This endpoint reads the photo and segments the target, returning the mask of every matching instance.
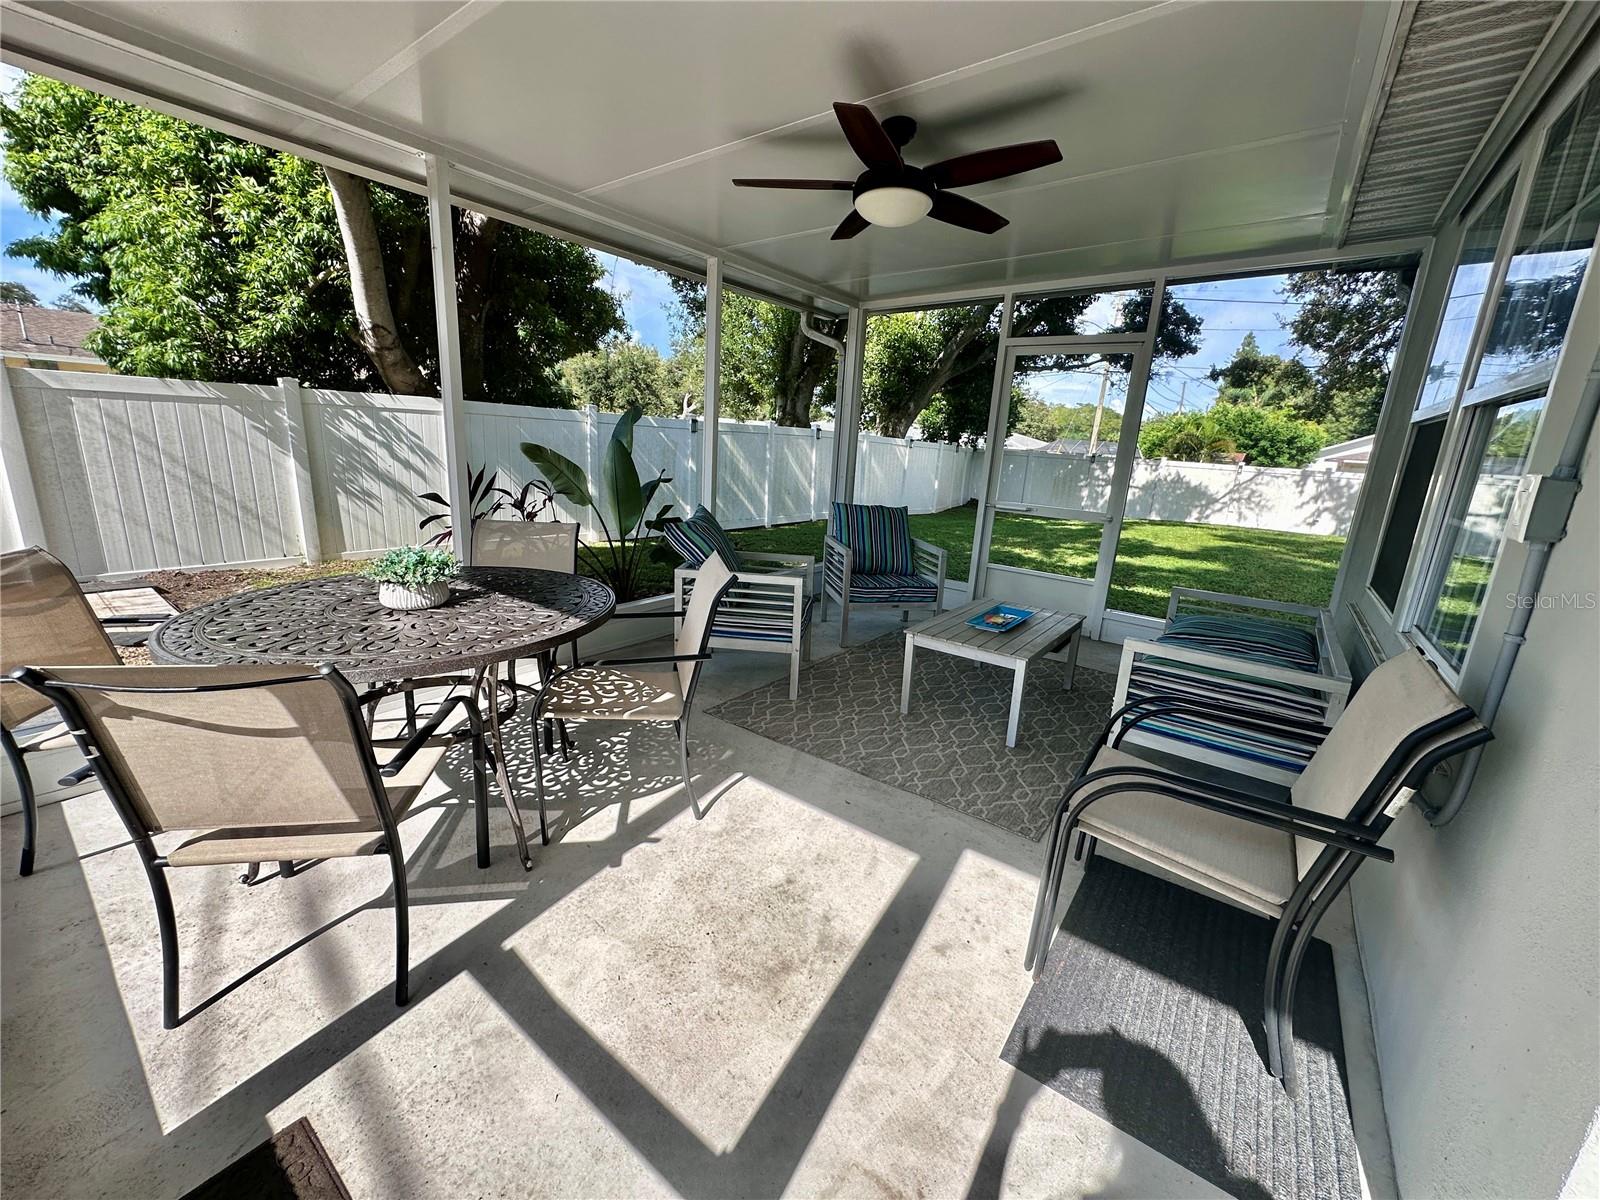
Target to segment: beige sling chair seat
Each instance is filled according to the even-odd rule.
[[[1292,787],[1269,794],[1258,780],[1248,789],[1216,781],[1216,775],[1156,763],[1122,751],[1118,745],[1126,732],[1163,715],[1198,711],[1247,731],[1281,721],[1282,717],[1210,702],[1202,707],[1183,699],[1149,697],[1115,711],[1087,760],[1058,805],[1047,846],[1024,964],[1041,973],[1053,939],[1069,841],[1077,833],[1076,857],[1092,854],[1100,841],[1172,882],[1276,921],[1264,990],[1266,1039],[1271,1073],[1292,1089],[1296,1086],[1292,1031],[1293,994],[1300,964],[1321,917],[1365,860],[1393,861],[1393,852],[1378,843],[1427,775],[1443,760],[1489,740],[1490,734],[1418,651],[1407,651],[1374,669]]]
[[[155,903],[163,955],[163,1022],[168,1029],[180,1023],[178,929],[165,871],[180,867],[384,855],[390,860],[396,927],[396,1004],[408,1002],[408,916],[405,860],[397,826],[444,752],[440,739],[415,736],[380,770],[361,713],[362,698],[334,668],[300,669],[281,666],[181,667],[21,667],[10,676],[56,706],[123,821],[144,866]],[[156,837],[190,834],[173,849],[160,849]]]
[[[580,525],[575,522],[502,520],[482,519],[473,524],[472,561],[473,566],[547,570],[569,574],[577,573]],[[519,683],[515,659],[508,664],[507,686],[516,694],[532,695],[536,689]],[[547,678],[555,662],[554,651],[539,656],[540,678]],[[544,732],[546,753],[554,750],[551,722],[547,720]],[[548,844],[544,813],[541,812],[541,839]],[[578,652],[577,641],[571,643],[572,662],[576,665]],[[570,745],[564,725],[561,730],[564,749]]]
[[[708,647],[717,608],[738,579],[714,553],[699,569],[698,581],[686,608],[681,612],[672,655],[604,658],[554,670],[538,691],[532,715],[536,722],[547,717],[580,720],[671,723],[676,731],[684,784],[696,819],[702,817],[688,765],[688,724],[694,695],[703,663],[710,658]],[[535,776],[540,806],[545,803],[542,758],[535,738]]]
[[[0,555],[0,675],[28,662],[80,665],[119,665],[120,658],[106,627],[145,626],[166,616],[141,601],[134,606],[113,605],[118,610],[99,615],[66,565],[40,548],[32,547]],[[23,687],[0,681],[0,745],[18,784],[24,825],[20,875],[33,873],[37,827],[37,804],[26,756],[69,747],[74,743],[62,725],[53,722],[27,732],[23,727],[51,708],[49,700]],[[78,782],[88,774],[87,767],[62,780],[63,785]]]

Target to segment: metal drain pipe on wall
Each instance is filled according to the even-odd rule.
[[[1505,634],[1478,713],[1484,724],[1492,728],[1532,617],[1552,550],[1565,532],[1564,525],[1556,537],[1531,543],[1514,600],[1513,616]],[[1600,404],[1600,357],[1596,358],[1557,465],[1548,475],[1554,480],[1575,481]],[[1446,801],[1437,807],[1421,806],[1431,826],[1438,827],[1448,824],[1461,809],[1478,769],[1485,746],[1478,746],[1469,751]]]

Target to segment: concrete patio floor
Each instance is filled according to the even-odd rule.
[[[19,819],[3,821],[3,1190],[15,1196],[177,1196],[296,1118],[308,1116],[354,1196],[1192,1196],[1221,1194],[1163,1156],[1003,1063],[997,1055],[1030,985],[1020,961],[1040,848],[998,829],[701,715],[692,726],[696,780],[709,813],[696,823],[678,782],[670,733],[610,726],[583,734],[574,779],[553,789],[556,840],[522,871],[503,810],[493,813],[494,865],[477,870],[458,754],[448,761],[422,809],[403,824],[412,892],[412,1004],[392,1004],[392,915],[384,860],[342,860],[244,888],[227,868],[174,871],[187,1020],[174,1032],[160,1028],[160,958],[147,883],[113,811],[95,791],[43,808],[38,872],[29,880],[14,876]],[[1357,1134],[1373,1196],[1394,1194],[1359,963],[1343,913],[1333,929]],[[701,708],[782,673],[780,656],[719,652],[700,690]],[[1115,651],[1089,644],[1082,665],[1108,668]],[[856,638],[892,628],[890,616],[858,619]],[[836,622],[818,629],[817,654],[835,653]],[[533,829],[532,777],[522,772],[523,805]]]

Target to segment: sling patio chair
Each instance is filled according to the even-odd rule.
[[[580,526],[578,522],[492,520],[484,518],[473,525],[472,562],[473,566],[536,569],[571,574],[577,573]],[[531,694],[531,690],[517,681],[516,660],[507,664],[507,684],[514,693]],[[547,675],[554,663],[554,651],[540,657],[541,675]],[[546,752],[553,750],[553,731],[548,721],[544,732]],[[578,648],[575,640],[571,645],[572,662],[577,662]],[[563,747],[569,743],[562,729]]]
[[[684,784],[696,820],[702,817],[688,765],[688,723],[702,667],[710,658],[709,643],[718,607],[738,579],[714,552],[699,569],[698,582],[685,610],[672,615],[680,617],[672,655],[602,658],[556,669],[538,691],[532,715],[535,721],[545,718],[672,724],[676,732]],[[543,810],[545,799],[542,755],[535,737],[535,776],[539,807]]]
[[[930,607],[936,613],[942,610],[948,552],[932,543],[910,537],[908,509],[901,507],[836,502],[832,505],[828,531],[824,539],[821,619],[825,619],[828,598],[837,599],[841,609],[839,645],[846,644],[851,605],[874,605],[900,608],[903,620],[908,620],[911,607]]]
[[[0,673],[28,662],[46,662],[65,665],[118,665],[121,660],[107,628],[146,626],[164,619],[165,613],[123,611],[99,616],[70,570],[61,561],[37,546],[0,554]],[[64,725],[53,721],[23,734],[23,726],[51,708],[48,700],[19,686],[0,680],[0,744],[19,787],[24,827],[20,874],[27,877],[33,872],[37,831],[37,808],[35,791],[26,761],[28,755],[70,747],[74,744]],[[73,786],[90,775],[86,765],[61,780],[61,786]]]
[[[473,526],[472,561],[473,566],[539,569],[573,574],[577,572],[579,523],[482,519]]]
[[[1264,988],[1264,1021],[1271,1074],[1295,1091],[1292,1012],[1297,973],[1319,921],[1365,860],[1393,861],[1393,852],[1378,843],[1426,777],[1442,761],[1487,741],[1492,736],[1417,650],[1407,650],[1374,669],[1291,788],[1276,797],[1233,787],[1149,762],[1119,750],[1122,735],[1142,722],[1172,713],[1203,712],[1248,730],[1282,721],[1281,716],[1222,704],[1160,698],[1137,701],[1115,712],[1057,808],[1047,847],[1024,964],[1040,974],[1053,941],[1069,839],[1078,834],[1077,856],[1103,841],[1161,878],[1276,921]]]
[[[144,866],[156,910],[163,961],[163,1023],[168,1030],[180,1024],[178,929],[166,872],[173,868],[386,855],[390,861],[395,909],[397,1006],[408,1003],[408,920],[406,866],[397,827],[444,753],[431,723],[379,770],[362,715],[363,699],[333,667],[303,670],[275,666],[197,667],[21,667],[9,677],[55,704],[124,824]],[[155,840],[169,834],[192,835],[162,850]],[[480,804],[485,784],[480,763],[477,772]],[[468,703],[458,695],[449,707]]]

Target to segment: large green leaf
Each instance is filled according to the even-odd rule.
[[[603,487],[615,518],[614,537],[625,538],[635,530],[644,513],[645,499],[639,476],[628,445],[625,441],[615,436],[608,442],[603,472]]]
[[[520,447],[522,452],[545,478],[556,493],[582,507],[594,507],[584,471],[574,462],[554,450],[525,441]]]
[[[631,456],[633,448],[633,432],[641,411],[636,408],[629,408],[620,417],[611,434],[612,442],[622,444]]]
[[[655,478],[645,482],[642,487],[641,494],[641,508],[647,510],[659,489],[664,485],[671,482],[671,478],[666,475],[664,469]],[[671,505],[665,506],[670,509]]]

